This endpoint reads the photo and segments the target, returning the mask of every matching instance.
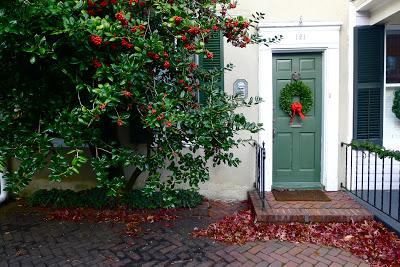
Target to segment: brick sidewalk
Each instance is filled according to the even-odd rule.
[[[243,246],[222,244],[206,238],[192,238],[188,235],[195,227],[203,228],[216,218],[186,216],[172,222],[172,227],[162,222],[144,226],[145,233],[138,237],[129,237],[124,234],[124,225],[118,224],[77,222],[43,221],[43,215],[35,214],[16,213],[11,215],[0,217],[0,266],[369,266],[360,259],[342,250],[309,244],[298,244],[286,242],[274,241],[249,243]],[[230,210],[242,206],[241,204],[225,204],[221,202],[213,203],[215,215],[215,209]]]

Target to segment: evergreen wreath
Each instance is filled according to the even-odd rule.
[[[392,111],[399,120],[400,118],[400,90],[397,90],[394,94],[394,98],[393,102]]]
[[[301,98],[299,101],[302,106],[302,110],[304,114],[308,113],[311,109],[313,105],[313,94],[311,88],[301,81],[293,81],[287,84],[281,91],[280,100],[280,106],[282,110],[286,112],[290,116],[292,116],[292,109],[293,97],[297,96]]]

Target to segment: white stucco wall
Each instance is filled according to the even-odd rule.
[[[338,118],[340,131],[338,135],[338,141],[349,141],[351,137],[351,118],[352,110],[349,101],[352,93],[348,91],[350,71],[348,66],[349,62],[349,0],[270,0],[266,1],[240,0],[233,14],[248,16],[258,11],[266,14],[264,23],[278,23],[297,22],[301,19],[305,22],[338,22],[342,24],[340,32],[340,43],[339,48],[340,52],[339,63],[340,72],[339,77],[339,114]],[[255,165],[254,158],[255,149],[251,147],[244,147],[236,150],[243,163],[237,168],[230,168],[222,166],[213,169],[211,180],[202,187],[202,193],[212,198],[233,199],[246,199],[246,191],[252,188],[254,180]],[[239,79],[246,79],[249,84],[249,96],[259,96],[259,46],[250,46],[244,49],[233,47],[229,44],[225,44],[224,55],[225,64],[232,63],[236,66],[233,71],[225,74],[225,89],[226,93],[232,93],[234,80]],[[243,111],[250,121],[259,121],[258,107]],[[338,169],[342,180],[344,178],[344,162],[340,162]],[[272,153],[272,147],[267,147],[267,153]],[[336,155],[338,161],[340,155]],[[270,169],[273,166],[265,166]]]

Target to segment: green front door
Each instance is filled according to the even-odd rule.
[[[273,148],[273,188],[310,188],[321,187],[321,121],[322,99],[322,79],[321,75],[322,61],[322,57],[321,53],[297,53],[295,54],[274,54],[273,59],[273,103],[274,107],[273,122],[274,133]],[[279,103],[280,91],[286,84],[291,82],[292,74],[295,72],[299,73],[302,81],[312,89],[314,98],[313,108],[307,113],[304,122],[297,116],[291,125],[290,118],[288,114],[281,110]],[[298,100],[298,97],[294,97],[293,101]]]

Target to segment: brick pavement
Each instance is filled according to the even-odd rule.
[[[124,234],[124,228],[123,224],[76,222],[44,221],[42,215],[34,213],[14,212],[5,216],[0,216],[0,266],[171,266],[369,266],[360,259],[347,252],[335,248],[323,247],[311,244],[299,244],[286,242],[274,241],[248,243],[242,246],[222,244],[206,238],[192,238],[188,235],[195,227],[200,228],[204,227],[217,218],[216,214],[221,214],[217,209],[231,212],[236,208],[243,206],[243,204],[225,204],[221,202],[211,202],[211,213],[214,217],[183,216],[172,222],[172,226],[168,226],[162,222],[144,226],[144,233],[138,237],[129,237]]]

